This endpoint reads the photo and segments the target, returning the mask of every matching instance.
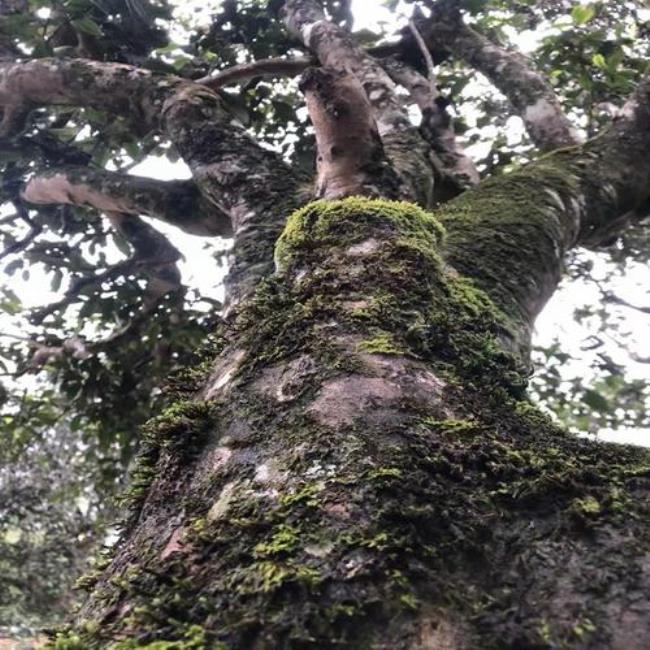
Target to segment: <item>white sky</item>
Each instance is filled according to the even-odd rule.
[[[572,314],[576,305],[594,302],[600,298],[594,288],[579,282],[565,287],[554,296],[537,322],[536,339],[542,345],[549,345],[555,336],[559,336],[566,351],[576,353],[581,342],[589,333],[573,319]],[[204,248],[205,240],[191,236],[157,222],[155,227],[166,233],[186,257],[180,264],[184,283],[215,297],[221,297],[222,289],[214,273],[204,273],[205,268],[214,269],[215,263],[210,251]],[[12,281],[12,287],[27,306],[41,305],[56,298],[49,290],[49,279],[35,268],[29,281],[25,282],[17,274]],[[369,0],[352,0],[356,19],[355,28],[382,29],[395,23],[395,14]],[[190,177],[189,171],[183,162],[174,163],[158,159],[149,159],[133,169],[131,173],[167,180]],[[628,277],[620,288],[623,297],[635,304],[650,304],[650,296],[646,288],[650,286],[650,271],[646,268],[636,270],[633,277]],[[628,311],[620,312],[626,316],[625,325],[641,354],[646,347],[648,320]],[[650,446],[650,430],[625,430],[598,434],[602,439]],[[182,2],[178,0],[179,14],[191,20],[208,21],[210,2],[200,1]],[[616,360],[625,361],[630,376],[642,378],[647,377],[648,367],[621,358],[614,345],[606,351]],[[574,362],[574,367],[566,367],[569,376],[589,374],[587,369]],[[1,331],[19,333],[7,317],[0,317]],[[524,50],[534,49],[534,41],[528,32],[524,38],[517,39]],[[522,127],[519,119],[514,117],[511,123],[513,133]]]

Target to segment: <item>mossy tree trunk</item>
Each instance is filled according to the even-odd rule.
[[[48,60],[3,64],[0,102],[6,106],[1,132],[35,105],[97,106],[117,114],[136,114],[172,142],[193,172],[193,187],[154,183],[159,200],[141,200],[142,180],[116,183],[113,177],[57,173],[27,185],[24,196],[34,201],[87,201],[99,208],[150,213],[178,223],[175,196],[188,190],[202,216],[188,215],[202,231],[235,233],[235,257],[226,322],[203,351],[204,362],[169,380],[178,395],[176,405],[148,424],[129,494],[122,538],[102,568],[83,582],[91,592],[73,627],[52,642],[60,650],[147,647],[151,650],[315,648],[438,650],[581,648],[625,650],[646,648],[650,630],[650,452],[581,440],[555,427],[525,396],[530,333],[534,319],[557,286],[566,252],[575,245],[601,243],[626,224],[634,210],[649,198],[650,178],[650,77],[642,82],[608,130],[587,144],[579,144],[546,81],[521,69],[524,64],[453,21],[438,20],[442,34],[457,30],[456,48],[490,76],[509,69],[509,83],[501,84],[543,150],[569,144],[521,169],[479,184],[431,214],[422,209],[442,200],[435,181],[447,179],[446,198],[476,184],[477,176],[450,144],[438,158],[401,106],[391,77],[311,0],[287,0],[283,5],[287,25],[326,67],[302,78],[318,146],[318,201],[292,213],[275,248],[276,272],[271,277],[271,249],[288,213],[300,204],[300,176],[236,125],[216,94],[198,83],[110,63]]]
[[[519,323],[446,263],[445,235],[439,221],[411,204],[353,198],[309,205],[292,216],[276,248],[277,275],[265,281],[220,332],[203,365],[175,383],[185,398],[146,427],[146,443],[130,494],[130,512],[121,541],[107,569],[86,585],[93,590],[74,630],[54,643],[59,648],[419,648],[643,648],[650,632],[650,543],[647,516],[650,455],[644,451],[580,440],[556,428],[525,397],[525,368],[511,345]]]

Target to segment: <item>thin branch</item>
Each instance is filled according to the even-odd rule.
[[[307,68],[316,62],[312,57],[301,57],[292,59],[276,58],[267,58],[237,65],[221,70],[214,74],[197,79],[196,83],[202,84],[214,90],[236,83],[243,83],[258,77],[294,77],[302,73]]]
[[[118,212],[155,217],[192,234],[208,236],[229,236],[231,232],[230,216],[203,199],[195,184],[191,181],[165,181],[84,167],[67,167],[62,169],[49,170],[35,176],[26,183],[21,195],[24,200],[34,204],[68,204],[92,207],[103,212]]]
[[[410,19],[409,24],[409,28],[416,42],[425,61],[427,72],[427,76],[431,85],[432,93],[436,93],[436,79],[435,66],[432,55],[414,21]]]
[[[90,274],[74,278],[61,299],[32,311],[29,316],[30,322],[36,325],[40,325],[48,316],[55,312],[60,311],[66,308],[78,298],[81,290],[88,286],[97,286],[110,279],[128,273],[132,268],[134,262],[131,259],[122,261],[108,267],[99,274]]]
[[[634,310],[644,314],[650,314],[650,307],[636,305],[625,300],[621,298],[610,292],[605,292],[605,300],[610,303],[626,307]]]
[[[315,57],[306,57],[284,58],[277,57],[261,59],[232,66],[194,80],[195,82],[206,86],[214,91],[230,84],[242,84],[258,77],[281,78],[293,78],[299,76],[309,67],[318,63]],[[364,49],[365,53],[370,56],[384,57],[402,54],[409,41],[405,39],[397,43]],[[429,66],[433,69],[433,59],[420,34],[418,45],[424,47],[423,56],[430,60]]]
[[[10,338],[15,340],[19,340],[29,342],[33,342],[33,339],[29,337],[17,335],[9,333],[4,332],[0,332],[0,338]]]

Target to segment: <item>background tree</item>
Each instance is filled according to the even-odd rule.
[[[609,250],[605,276],[624,272],[630,261],[646,261],[645,85],[640,79],[647,57],[643,17],[634,3],[421,2],[400,4],[409,14],[399,34],[348,34],[354,19],[347,3],[279,2],[221,2],[209,26],[181,47],[170,42],[171,12],[163,3],[107,2],[11,3],[3,5],[3,127],[6,273],[48,271],[57,300],[26,314],[16,294],[5,288],[4,311],[30,320],[5,334],[5,372],[13,377],[45,369],[57,392],[28,378],[6,393],[3,420],[13,454],[51,448],[54,434],[72,435],[71,457],[85,452],[98,494],[114,488],[136,445],[135,427],[170,401],[183,400],[145,430],[118,553],[80,616],[85,622],[60,647],[147,643],[153,639],[185,639],[188,647],[365,644],[374,636],[410,647],[557,647],[630,647],[641,636],[645,531],[638,522],[648,458],[640,452],[588,446],[551,428],[523,399],[532,321],[561,278],[563,258],[577,245]],[[645,424],[646,383],[629,380],[597,339],[598,383],[562,382],[553,362],[567,359],[556,346],[545,349],[547,380],[538,390],[573,425]],[[180,285],[177,250],[142,214],[206,237],[233,237],[225,322],[219,322],[219,304]],[[432,209],[448,231],[443,245],[435,222],[413,208],[361,202],[336,203],[297,213],[275,253],[279,274],[253,291],[273,270],[273,248],[289,213],[317,196],[331,200],[356,195],[400,199]],[[163,182],[126,173],[142,159],[161,154],[183,157],[192,178]],[[612,308],[633,308],[598,274],[604,305],[581,315],[611,324]],[[545,32],[530,62],[507,48],[508,38],[524,28]],[[300,81],[316,136],[302,116],[297,86],[282,79],[305,71]],[[504,95],[477,91],[473,71],[480,70]],[[573,254],[573,276],[590,278],[590,258]],[[483,563],[497,558],[511,570],[495,576]],[[512,113],[522,116],[521,143],[512,139]],[[629,630],[614,630],[610,622],[625,608]],[[5,539],[10,548],[19,528],[13,514]],[[473,160],[466,145],[490,144]],[[531,566],[536,582],[528,584],[521,565]],[[595,582],[603,587],[598,597],[584,593]],[[314,157],[319,158],[315,188],[310,181]],[[199,354],[195,347],[220,323]],[[586,571],[602,560],[602,576]]]

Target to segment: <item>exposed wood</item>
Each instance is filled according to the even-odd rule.
[[[317,162],[318,172],[317,193],[320,198],[333,199],[356,195],[392,198],[397,198],[399,194],[399,182],[385,157],[381,141],[372,114],[370,104],[361,84],[353,75],[330,68],[311,68],[302,77],[300,87],[306,97],[308,109],[316,134],[318,153]]]

